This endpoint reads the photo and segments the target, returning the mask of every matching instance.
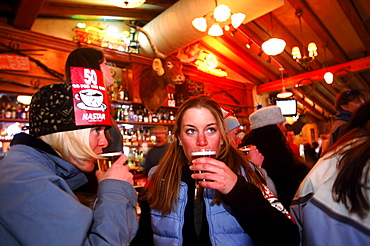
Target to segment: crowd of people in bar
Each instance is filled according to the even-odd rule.
[[[30,107],[29,134],[20,133],[13,138],[9,152],[0,162],[0,245],[223,245],[367,245],[370,240],[370,104],[362,93],[356,90],[345,90],[337,96],[336,105],[338,114],[331,133],[330,142],[327,148],[315,143],[305,147],[304,158],[293,141],[299,130],[291,125],[287,125],[279,107],[270,105],[257,110],[249,116],[250,130],[241,139],[239,121],[233,112],[222,109],[216,101],[208,96],[198,96],[186,100],[177,111],[171,144],[165,141],[165,130],[158,126],[155,132],[163,138],[152,157],[146,163],[147,183],[138,193],[133,186],[133,175],[126,163],[127,157],[123,153],[106,172],[97,168],[96,161],[103,152],[114,152],[122,149],[122,139],[109,110],[93,115],[81,115],[76,100],[82,100],[89,90],[80,90],[77,82],[86,79],[86,73],[101,92],[94,91],[96,97],[107,97],[106,88],[112,85],[112,74],[101,51],[90,48],[79,48],[70,54],[66,63],[66,82],[43,86],[33,95]],[[102,102],[89,101],[91,107],[104,108]],[[213,154],[205,157],[192,153],[209,151]],[[86,196],[87,191],[96,195],[90,197]],[[139,204],[141,213],[136,213]]]

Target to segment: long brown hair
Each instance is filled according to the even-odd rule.
[[[207,96],[199,96],[201,97],[192,98],[183,103],[179,109],[176,116],[176,121],[174,127],[174,140],[162,160],[158,165],[156,170],[151,176],[144,193],[143,198],[148,201],[151,208],[162,212],[165,216],[173,210],[178,198],[183,165],[188,162],[182,147],[179,144],[178,139],[180,135],[183,116],[188,109],[195,108],[207,108],[215,118],[221,134],[221,139],[225,142],[221,146],[220,152],[217,157],[217,159],[226,163],[233,172],[239,174],[244,170],[249,183],[255,184],[263,193],[262,185],[259,178],[246,161],[242,153],[231,145],[226,133],[226,126],[224,122],[221,109],[218,104],[214,100]],[[212,203],[212,205],[221,203],[221,193],[216,190],[216,195]]]
[[[370,203],[364,189],[369,186],[370,158],[370,102],[367,102],[356,111],[352,117],[348,128],[345,130],[349,131],[341,137],[335,144],[328,149],[325,153],[332,152],[327,158],[333,157],[335,155],[339,154],[340,158],[338,164],[338,174],[332,188],[332,192],[334,200],[339,203],[343,203],[350,213],[356,213],[360,218],[364,218],[370,210]]]

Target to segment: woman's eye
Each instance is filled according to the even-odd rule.
[[[218,130],[215,128],[209,128],[208,127],[207,132],[212,133],[216,132]]]
[[[187,129],[185,132],[188,134],[194,134],[195,132],[195,130],[193,129]]]

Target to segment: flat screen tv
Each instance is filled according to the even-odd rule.
[[[297,114],[297,101],[294,99],[276,99],[276,105],[281,108],[281,109],[283,116],[296,116]]]

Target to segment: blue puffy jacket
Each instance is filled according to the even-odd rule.
[[[55,245],[128,245],[135,235],[138,225],[137,221],[136,208],[137,195],[131,184],[122,181],[109,179],[101,182],[98,189],[97,200],[94,210],[82,205],[74,194],[72,190],[84,184],[87,180],[84,174],[72,164],[52,154],[21,144],[11,146],[10,151],[0,163],[0,245]],[[33,141],[42,141],[38,138]]]

